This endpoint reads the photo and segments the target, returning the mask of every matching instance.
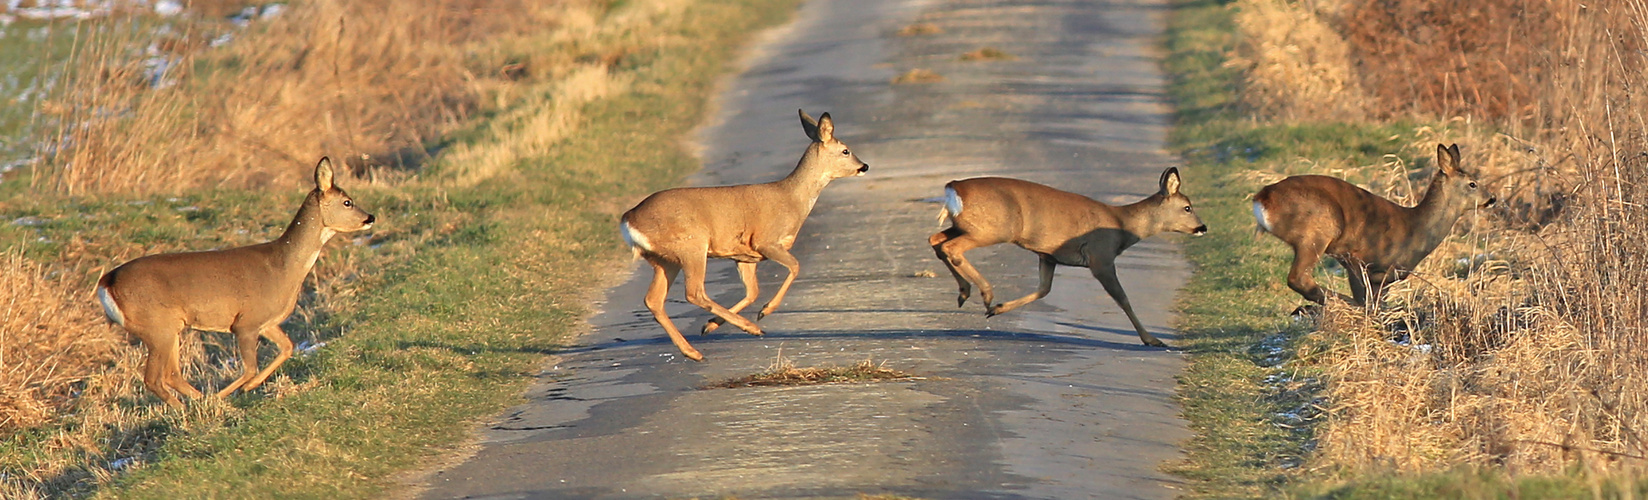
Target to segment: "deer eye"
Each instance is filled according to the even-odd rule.
[[[1474,189],[1478,187],[1478,186],[1476,182],[1470,182],[1467,187]]]
[[[1183,207],[1183,211],[1188,213],[1193,211],[1192,207],[1188,205]]]
[[[850,150],[848,150],[844,149],[842,152],[843,155],[851,155]]]
[[[353,207],[353,203],[352,200],[344,200],[341,204],[345,207]]]

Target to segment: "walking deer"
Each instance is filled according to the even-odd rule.
[[[760,295],[755,269],[758,262],[770,259],[784,266],[789,273],[773,298],[759,311],[758,320],[776,310],[799,273],[799,262],[789,251],[822,190],[834,179],[864,174],[870,167],[835,137],[831,116],[826,112],[817,120],[798,109],[805,134],[813,141],[793,171],[782,180],[760,184],[669,189],[652,194],[621,217],[620,234],[635,254],[646,259],[654,268],[654,276],[644,302],[683,356],[702,361],[702,355],[686,341],[664,310],[664,299],[678,272],[685,270],[686,300],[716,315],[701,329],[704,334],[727,322],[755,336],[764,332],[753,322],[738,314]],[[729,309],[711,299],[705,291],[705,271],[708,257],[733,259],[747,292],[744,298]]]
[[[293,345],[278,325],[293,312],[303,283],[328,240],[338,233],[365,230],[375,224],[375,217],[361,210],[346,192],[334,185],[330,160],[323,157],[314,170],[315,187],[307,196],[283,235],[272,242],[221,250],[150,255],[130,261],[102,275],[94,292],[109,320],[129,332],[148,347],[143,381],[147,389],[171,406],[183,406],[172,390],[195,399],[203,395],[184,380],[179,359],[179,337],[189,329],[234,333],[241,361],[242,375],[216,394],[222,398],[236,391],[256,388],[293,353]],[[259,372],[257,350],[260,337],[269,339],[280,350],[273,361]]]
[[[1324,253],[1343,264],[1354,296],[1335,295],[1355,305],[1378,304],[1385,286],[1401,279],[1438,246],[1466,210],[1489,207],[1496,201],[1479,185],[1476,174],[1462,169],[1458,145],[1437,145],[1437,170],[1423,199],[1414,207],[1403,207],[1345,181],[1331,177],[1316,175],[1293,176],[1261,189],[1254,198],[1253,211],[1260,231],[1272,234],[1294,248],[1294,260],[1287,279],[1289,287],[1310,301],[1323,305],[1328,292],[1316,283],[1312,273]],[[1295,310],[1295,315],[1307,310],[1308,306]]]
[[[986,317],[1002,314],[1046,296],[1050,291],[1056,265],[1087,267],[1125,313],[1145,345],[1166,347],[1140,324],[1116,275],[1115,260],[1125,250],[1142,239],[1166,231],[1204,235],[1208,228],[1195,213],[1190,200],[1179,191],[1181,181],[1177,168],[1169,168],[1161,175],[1158,192],[1131,205],[1111,206],[1074,193],[1066,192],[1036,183],[1009,178],[989,177],[953,181],[946,185],[941,218],[948,218],[953,226],[930,236],[929,241],[938,258],[944,262],[959,286],[958,307],[963,306],[971,295],[970,283],[977,284],[986,307]],[[1009,242],[1040,255],[1040,284],[1036,292],[1003,304],[994,303],[992,287],[963,255],[967,250]]]

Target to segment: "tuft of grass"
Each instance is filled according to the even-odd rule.
[[[705,389],[780,386],[799,386],[844,383],[862,383],[917,378],[913,374],[889,368],[867,359],[848,366],[796,367],[790,359],[784,357],[781,350],[775,360],[765,371],[707,385]]]
[[[905,26],[898,31],[896,35],[905,37],[916,36],[924,36],[941,34],[945,31],[937,24],[922,22],[924,23],[916,23]]]
[[[944,80],[943,76],[933,71],[922,68],[914,68],[904,73],[894,77],[890,82],[896,85],[901,84],[923,84],[940,82]]]
[[[963,61],[993,61],[1012,60],[1017,58],[1009,53],[993,47],[984,47],[979,49],[962,54],[959,59]]]

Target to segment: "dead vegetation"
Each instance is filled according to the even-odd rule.
[[[732,388],[782,386],[799,386],[844,383],[859,383],[918,378],[913,374],[885,367],[883,363],[876,363],[869,359],[847,366],[796,367],[791,359],[784,357],[781,349],[774,361],[765,371],[708,385],[704,388]]]
[[[86,490],[148,460],[163,436],[222,426],[241,410],[209,398],[179,412],[163,409],[138,385],[142,354],[106,323],[89,291],[101,271],[142,254],[216,248],[266,241],[279,234],[307,183],[304,173],[322,153],[348,160],[342,183],[386,219],[371,235],[336,239],[317,264],[288,331],[302,347],[319,348],[332,332],[322,330],[330,311],[347,310],[383,266],[404,261],[428,241],[460,230],[471,216],[454,209],[442,190],[505,174],[579,129],[583,104],[631,90],[621,69],[634,54],[668,41],[647,28],[679,12],[682,2],[666,0],[630,2],[617,12],[600,0],[391,2],[291,2],[284,12],[237,28],[206,14],[173,18],[168,28],[156,31],[156,19],[135,14],[89,20],[64,82],[38,111],[58,126],[39,140],[51,154],[31,167],[33,189],[0,202],[7,251],[0,253],[0,437],[22,441],[0,451],[0,498],[23,498]],[[181,353],[187,379],[199,388],[220,387],[238,371],[221,334],[186,334]],[[307,384],[278,372],[256,398],[278,398],[306,390]],[[214,4],[205,8],[241,13],[240,7]]]
[[[922,84],[942,82],[945,78],[934,71],[922,68],[914,68],[893,78],[891,82],[896,85],[901,84]]]
[[[1329,307],[1320,325],[1324,334],[1302,346],[1298,357],[1323,372],[1329,407],[1317,437],[1316,467],[1418,473],[1462,465],[1499,467],[1514,474],[1547,474],[1579,468],[1604,474],[1639,473],[1648,462],[1648,399],[1639,388],[1648,383],[1648,277],[1641,260],[1648,252],[1648,190],[1648,96],[1641,90],[1648,81],[1648,5],[1639,0],[1593,2],[1497,0],[1464,4],[1431,0],[1327,0],[1307,2],[1237,1],[1242,46],[1238,63],[1247,71],[1243,103],[1254,116],[1296,122],[1371,119],[1441,123],[1405,140],[1413,147],[1458,140],[1469,153],[1465,163],[1485,171],[1504,204],[1461,223],[1459,236],[1430,256],[1412,278],[1395,286],[1378,313],[1341,306]],[[1383,185],[1391,195],[1412,196],[1412,188],[1396,182]]]
[[[994,47],[985,47],[965,53],[960,56],[960,60],[965,61],[994,61],[1013,60],[1017,58],[1011,54]]]

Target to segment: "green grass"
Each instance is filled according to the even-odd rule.
[[[1407,151],[1393,137],[1413,134],[1415,123],[1272,123],[1247,117],[1237,104],[1242,74],[1222,63],[1235,46],[1230,6],[1216,0],[1187,0],[1176,3],[1170,18],[1164,67],[1170,78],[1170,92],[1179,109],[1170,146],[1188,162],[1186,188],[1211,230],[1205,237],[1187,240],[1185,253],[1197,270],[1179,298],[1180,324],[1192,359],[1180,379],[1179,398],[1195,436],[1187,445],[1187,459],[1168,468],[1192,481],[1190,498],[1246,498],[1269,497],[1362,499],[1405,498],[1624,498],[1648,496],[1648,481],[1630,476],[1594,476],[1577,469],[1557,476],[1512,478],[1502,469],[1466,469],[1409,475],[1334,470],[1331,466],[1310,472],[1313,431],[1312,423],[1320,387],[1307,363],[1293,363],[1294,346],[1306,335],[1320,335],[1309,322],[1292,322],[1286,314],[1305,302],[1284,285],[1292,254],[1279,240],[1255,233],[1250,196],[1264,184],[1248,174],[1255,170],[1291,174],[1311,171],[1312,162],[1337,161],[1350,165],[1378,165],[1383,155],[1395,154],[1418,176],[1429,175],[1428,151]],[[1324,285],[1344,290],[1343,280],[1319,269]]]
[[[681,141],[701,119],[716,80],[729,70],[738,48],[757,30],[780,23],[793,13],[797,0],[708,0],[689,3],[680,21],[656,27],[683,41],[625,60],[640,90],[587,105],[581,128],[545,156],[525,159],[512,170],[471,188],[349,189],[396,234],[424,232],[396,261],[372,272],[358,297],[339,301],[311,327],[334,334],[325,348],[290,361],[277,375],[311,387],[277,399],[263,390],[230,398],[227,404],[201,401],[182,411],[162,410],[142,428],[110,431],[106,450],[138,450],[147,463],[109,483],[83,477],[45,478],[51,492],[126,498],[337,497],[379,496],[394,486],[391,477],[428,464],[471,439],[474,424],[516,403],[548,355],[568,342],[602,278],[629,258],[615,235],[616,215],[645,193],[673,185],[699,165]],[[205,239],[240,219],[269,220],[262,234],[243,234],[229,239],[258,241],[280,231],[302,192],[267,201],[246,192],[212,190],[177,199],[15,200],[1,207],[8,217],[36,216],[47,222],[37,226],[0,224],[0,243],[42,256],[61,256],[73,234],[102,230],[102,239],[132,245]],[[0,443],[0,455],[30,456],[31,444],[52,436],[48,428],[15,435]],[[322,261],[340,259],[334,249]],[[480,133],[463,140],[490,140]]]
[[[32,145],[27,143],[27,138],[34,136],[34,128],[47,123],[34,117],[36,106],[44,95],[42,90],[46,83],[40,75],[53,73],[67,58],[74,46],[77,23],[55,23],[19,21],[7,26],[0,26],[0,167],[33,156]],[[8,186],[0,186],[0,193],[9,193]],[[4,177],[11,180],[17,176],[16,172]]]

